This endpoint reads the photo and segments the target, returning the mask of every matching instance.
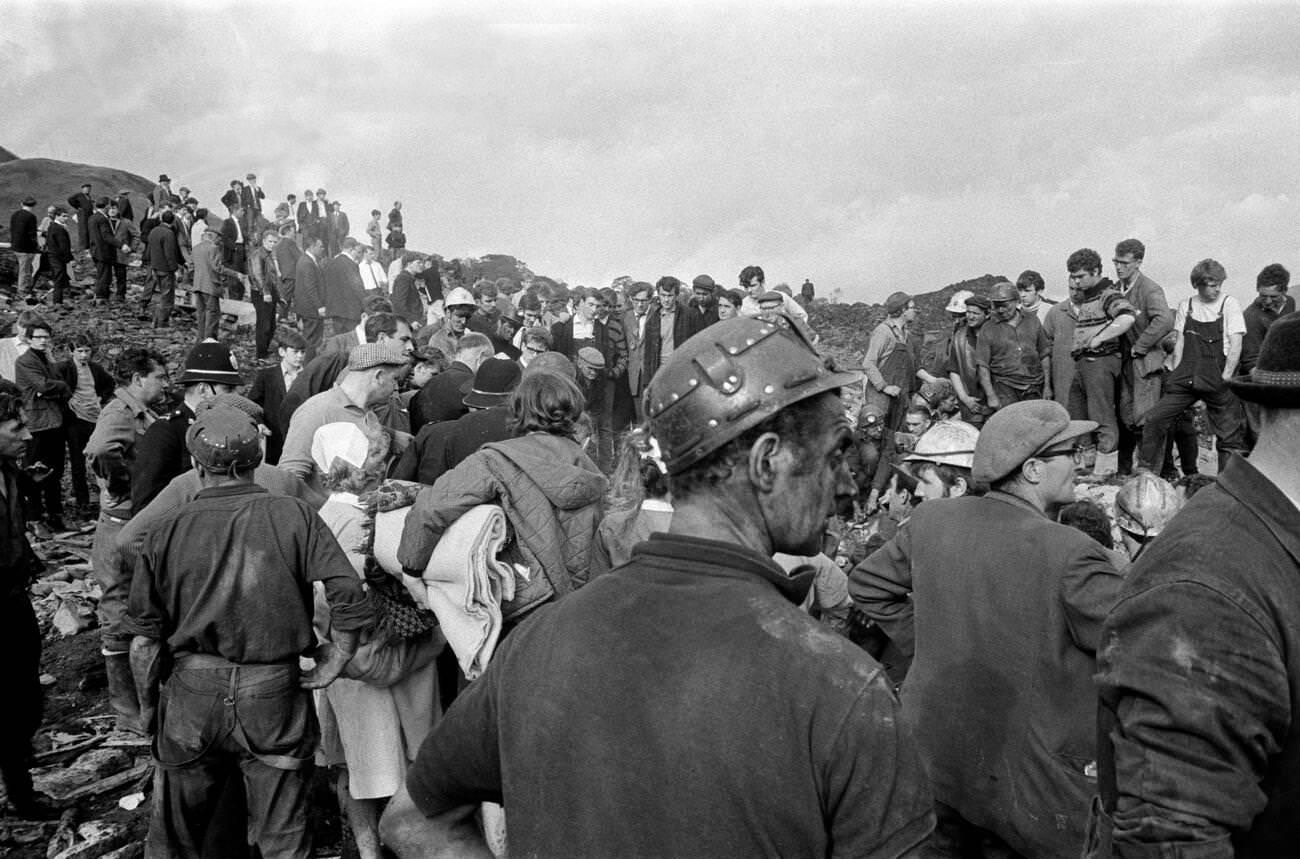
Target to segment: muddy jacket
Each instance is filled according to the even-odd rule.
[[[423,571],[447,527],[476,505],[486,503],[501,504],[510,523],[513,540],[506,553],[530,569],[529,579],[517,578],[515,599],[503,607],[506,619],[515,618],[546,601],[563,595],[587,583],[592,543],[601,517],[601,500],[607,481],[580,447],[570,439],[543,433],[533,433],[486,445],[420,493],[404,527],[397,560],[413,574]]]
[[[67,383],[62,380],[45,353],[34,349],[29,349],[16,359],[15,368],[17,384],[21,391],[29,429],[34,432],[56,429],[63,425],[64,407],[73,393]]]

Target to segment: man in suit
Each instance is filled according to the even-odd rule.
[[[654,294],[653,286],[647,282],[634,282],[627,291],[630,306],[624,311],[623,326],[628,356],[625,391],[623,395],[616,390],[616,423],[627,414],[628,405],[621,405],[622,396],[630,399],[632,418],[639,423],[643,418],[641,403],[641,396],[648,378],[645,374],[645,361],[644,348],[647,322]]]
[[[338,252],[338,247],[330,248],[329,223],[328,223],[331,206],[326,190],[318,187],[316,194],[317,215],[314,226],[314,231],[326,245],[327,256],[332,257]]]
[[[348,235],[350,231],[350,223],[347,215],[343,212],[339,201],[335,201],[330,204],[330,209],[328,217],[329,242],[327,249],[333,253],[337,253],[342,246],[342,242]]]
[[[643,380],[648,383],[664,360],[691,335],[689,319],[679,301],[681,281],[671,275],[660,279],[656,285],[658,300],[649,311],[645,326],[643,349]]]
[[[68,267],[73,259],[73,254],[70,235],[66,228],[69,216],[67,210],[56,205],[53,219],[47,230],[46,249],[52,274],[53,290],[51,301],[54,306],[60,306],[64,299],[64,292],[70,285]]]
[[[114,233],[109,221],[108,215],[109,197],[99,197],[94,204],[94,210],[88,221],[89,239],[89,248],[96,270],[94,293],[94,300],[98,305],[107,302],[111,291],[113,269],[117,256],[117,249],[114,245]]]
[[[308,360],[313,357],[323,338],[325,317],[327,312],[324,300],[323,276],[320,262],[323,257],[324,247],[323,243],[318,236],[305,236],[304,241],[306,245],[303,255],[298,259],[295,272],[293,307],[302,322],[302,332],[307,342]]]
[[[281,329],[276,336],[276,346],[280,360],[277,364],[258,370],[248,394],[248,398],[263,407],[266,423],[271,432],[267,442],[266,463],[274,465],[278,463],[283,444],[286,425],[281,418],[281,408],[287,392],[303,368],[307,342],[301,335],[290,329]]]
[[[134,223],[134,214],[129,189],[121,189],[113,202],[116,204],[118,211],[120,217],[125,220]]]
[[[250,256],[248,265],[251,288],[250,300],[254,305],[256,316],[254,331],[256,357],[260,360],[268,357],[276,322],[276,309],[280,300],[279,287],[281,280],[279,264],[274,252],[280,241],[279,233],[269,226],[261,232],[260,241]]]
[[[91,194],[92,186],[89,182],[81,185],[80,191],[67,199],[68,206],[76,213],[78,222],[78,232],[81,250],[91,251],[90,231],[90,221],[95,209],[95,202]]]
[[[358,326],[337,333],[325,340],[318,354],[323,355],[335,353],[349,355],[354,347],[364,342],[369,342],[365,336],[366,320],[379,313],[394,314],[392,303],[385,296],[379,295],[365,296],[362,306],[361,317]]]
[[[153,290],[157,290],[158,298],[152,313],[152,321],[155,328],[168,326],[174,302],[176,283],[176,273],[181,263],[181,256],[175,228],[175,215],[169,208],[162,212],[160,222],[150,230],[147,239],[150,266],[154,276],[142,295],[140,311],[142,317],[149,315],[149,306]]]
[[[281,278],[279,288],[280,304],[284,316],[293,312],[295,276],[297,263],[302,254],[295,227],[292,222],[287,222],[279,227],[280,241],[275,245],[274,254]]]
[[[247,273],[247,256],[246,245],[247,235],[245,231],[242,209],[237,205],[229,208],[229,217],[223,220],[221,228],[223,262],[226,267],[234,271],[242,273]],[[227,293],[234,298],[243,298],[242,293],[228,289]]]
[[[296,213],[298,230],[301,240],[305,243],[312,237],[316,235],[315,226],[320,217],[320,209],[312,190],[308,189],[304,193],[304,200],[297,204]]]
[[[1126,239],[1117,244],[1113,261],[1117,273],[1116,284],[1136,312],[1135,322],[1125,336],[1123,344],[1125,364],[1122,370],[1118,454],[1118,472],[1125,475],[1131,472],[1133,456],[1140,439],[1146,414],[1162,396],[1163,388],[1165,351],[1161,343],[1173,328],[1174,314],[1168,303],[1163,288],[1140,271],[1146,253],[1143,243],[1136,239]]]
[[[256,175],[250,172],[246,176],[246,180],[240,190],[240,206],[246,212],[258,215],[262,214],[262,200],[265,199],[265,194],[258,184]]]
[[[162,206],[165,202],[176,206],[183,202],[171,189],[171,181],[168,175],[164,173],[159,175],[158,181],[150,195],[151,202],[156,206]]]
[[[359,325],[363,309],[364,287],[360,274],[358,262],[358,245],[355,239],[345,238],[339,253],[332,257],[326,265],[323,274],[323,303],[326,308],[326,316],[330,319],[335,333],[341,333]]]
[[[39,259],[40,249],[38,237],[38,219],[34,210],[37,203],[34,197],[28,196],[22,200],[22,206],[12,214],[10,226],[10,240],[12,248],[18,259],[18,277],[17,288],[20,295],[26,296],[33,292],[35,284],[35,265]]]
[[[209,227],[204,230],[203,239],[194,250],[194,273],[193,296],[196,312],[197,340],[216,339],[220,320],[220,299],[224,293],[223,286],[225,279],[237,280],[244,284],[248,283],[246,275],[229,269],[224,265],[220,246],[221,236],[217,229]]]

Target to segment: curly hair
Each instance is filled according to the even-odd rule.
[[[1089,272],[1100,271],[1102,267],[1101,257],[1095,250],[1088,248],[1082,248],[1069,255],[1066,266],[1068,272],[1085,271]]]
[[[23,399],[21,391],[14,382],[0,378],[0,422],[5,422],[20,419],[22,414]]]
[[[148,375],[157,367],[165,367],[167,361],[162,354],[155,350],[138,347],[132,347],[124,350],[117,359],[114,365],[113,372],[115,382],[120,386],[129,385],[133,377],[138,374],[142,378]]]

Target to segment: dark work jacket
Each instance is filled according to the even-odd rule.
[[[23,499],[30,488],[30,478],[17,467],[17,463],[9,459],[0,459],[0,479],[4,484],[4,492],[0,494],[0,600],[15,598],[26,599],[26,591],[35,577],[43,569],[43,564],[35,554],[26,537],[26,520],[23,507]],[[38,716],[30,729],[34,731],[39,720]]]
[[[186,433],[196,414],[183,402],[180,407],[165,418],[154,422],[136,444],[135,457],[131,480],[132,511],[142,510],[174,478],[193,467],[185,441]]]
[[[1278,488],[1245,459],[1233,455],[1215,483],[1197,494],[1128,569],[1119,599],[1103,628],[1097,683],[1101,695],[1099,766],[1101,800],[1113,814],[1114,850],[1107,854],[1112,822],[1104,815],[1095,820],[1097,844],[1091,855],[1124,857],[1231,857],[1295,857],[1300,834],[1300,512]]]
[[[46,353],[29,348],[15,362],[16,383],[22,394],[28,429],[32,432],[56,429],[63,425],[65,408],[75,386],[75,379],[71,387],[57,373],[57,366],[50,362]]]
[[[88,362],[92,377],[96,395],[101,405],[107,403],[113,396],[116,387],[114,379],[102,365],[93,360]],[[71,392],[75,392],[77,384],[77,370],[72,357],[54,364],[54,371],[59,378],[63,380]],[[71,414],[65,401],[65,421]]]
[[[1246,331],[1242,338],[1241,356],[1237,373],[1248,374],[1255,366],[1265,335],[1274,322],[1282,316],[1295,312],[1296,304],[1294,297],[1287,295],[1281,311],[1276,314],[1261,307],[1257,299],[1245,308],[1243,312],[1246,326]]]
[[[82,244],[89,248],[90,230],[90,219],[95,210],[91,197],[80,191],[67,199],[68,206],[77,212],[78,231]]]
[[[404,453],[390,476],[396,479],[409,480],[431,485],[444,473],[450,470],[485,444],[510,438],[513,434],[508,422],[510,416],[508,406],[500,405],[491,408],[470,412],[457,420],[424,425]]]
[[[287,424],[282,419],[281,411],[287,392],[284,385],[284,377],[280,364],[276,363],[271,366],[260,369],[255,376],[247,395],[250,400],[262,406],[266,423],[271,432],[267,442],[266,462],[272,465],[278,463],[279,454],[282,449]]]
[[[299,316],[309,319],[318,319],[318,309],[325,307],[321,268],[319,262],[308,253],[304,252],[298,260],[295,269],[293,299],[292,308]]]
[[[166,273],[174,273],[179,267],[181,260],[179,245],[174,229],[161,223],[148,233],[148,258],[150,265],[154,271]]]
[[[109,263],[116,263],[119,246],[115,241],[114,233],[106,213],[102,210],[95,210],[91,216],[88,225],[90,249],[93,259],[98,262]]]
[[[1101,640],[1101,625],[1124,583],[1102,546],[1083,534],[1053,521],[1023,500],[996,491],[984,496],[928,501],[918,506],[894,537],[849,572],[849,591],[856,605],[903,650],[915,653],[900,693],[904,714],[927,764],[937,800],[955,808],[967,821],[995,832],[1022,856],[1077,857],[1097,780],[1084,772],[1096,758],[1095,653]]]
[[[38,253],[40,249],[38,241],[38,220],[35,214],[25,209],[19,209],[11,215],[10,234],[11,249],[16,253]]]
[[[340,253],[329,260],[324,266],[322,302],[326,308],[327,316],[355,321],[360,320],[362,314],[364,291],[364,284],[360,276],[358,264],[347,255]]]
[[[47,243],[46,250],[53,262],[58,265],[65,265],[73,260],[73,252],[69,233],[64,226],[56,222],[52,222],[47,230]]]
[[[718,310],[716,302],[705,311],[701,311],[696,299],[692,298],[686,307],[677,312],[683,314],[686,318],[688,337],[693,335],[719,321]]]
[[[409,409],[411,432],[416,433],[424,424],[455,420],[467,413],[462,401],[474,377],[474,372],[461,362],[453,360],[448,369],[427,382],[410,401]]]
[[[595,348],[601,352],[605,360],[605,378],[618,378],[624,375],[628,360],[626,339],[620,321],[612,315],[604,321],[597,320],[593,321],[593,340]],[[552,324],[553,349],[576,362],[578,349],[573,338],[574,318]]]

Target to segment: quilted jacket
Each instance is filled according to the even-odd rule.
[[[588,582],[592,542],[602,514],[601,502],[607,480],[574,440],[543,433],[532,434],[487,444],[420,493],[405,524],[398,551],[398,560],[406,570],[423,571],[447,526],[479,503],[499,503],[510,522],[513,540],[502,556],[527,567],[527,580],[520,574],[514,599],[502,607],[505,618],[510,621],[552,599],[564,595]]]

